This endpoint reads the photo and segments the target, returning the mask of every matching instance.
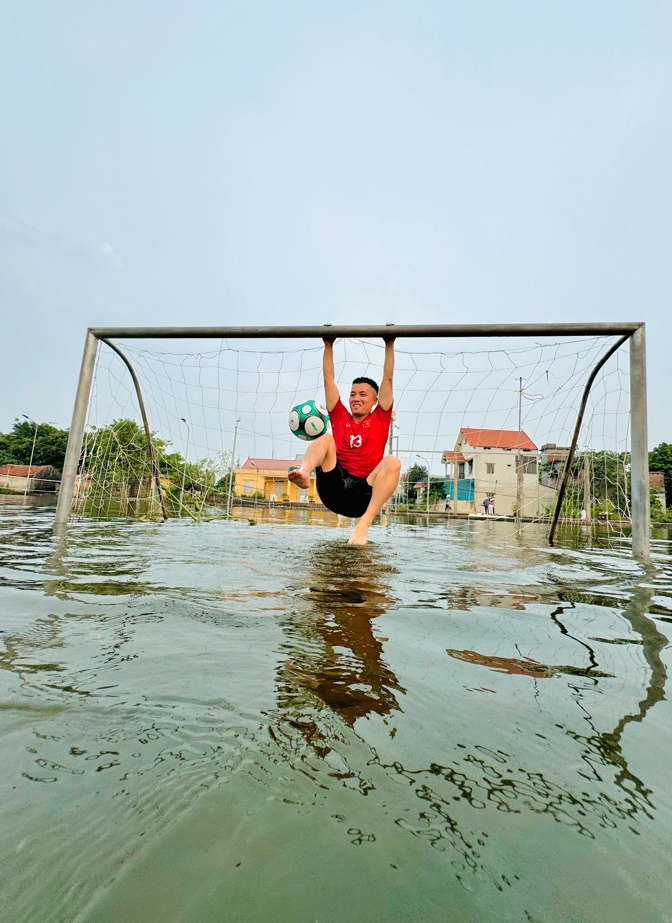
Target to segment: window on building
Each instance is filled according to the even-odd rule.
[[[245,480],[243,487],[243,494],[247,496],[251,496],[254,492],[254,481],[250,480]]]
[[[521,466],[524,474],[537,474],[537,462],[536,458],[524,457],[525,456],[516,458],[516,464],[517,470]]]
[[[495,464],[493,463],[486,463],[486,473],[491,475],[495,473]]]
[[[274,492],[278,498],[286,492],[286,482],[283,480],[275,480],[273,483],[273,494]]]

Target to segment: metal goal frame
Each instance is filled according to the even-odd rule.
[[[163,327],[89,328],[87,332],[74,407],[54,525],[61,527],[67,524],[72,506],[99,343],[103,342],[117,352],[128,367],[138,394],[145,430],[148,426],[138,382],[130,362],[112,341],[119,339],[321,339],[325,337],[371,339],[393,335],[397,338],[435,338],[439,339],[558,336],[616,336],[620,338],[601,358],[588,378],[577,417],[569,456],[566,462],[549,539],[552,544],[573,457],[590,388],[599,370],[616,350],[627,342],[629,346],[630,387],[632,552],[634,557],[644,563],[650,562],[650,511],[648,461],[645,324],[641,322],[627,323],[460,325],[309,326],[219,327]]]

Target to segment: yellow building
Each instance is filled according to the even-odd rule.
[[[248,458],[243,465],[235,470],[234,495],[245,497],[262,496],[266,501],[274,498],[279,502],[285,501],[296,502],[319,502],[314,471],[311,476],[309,489],[301,489],[288,480],[288,469],[298,467],[300,462],[294,459]]]

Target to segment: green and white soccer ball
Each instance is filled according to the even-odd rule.
[[[305,441],[309,441],[322,435],[326,432],[329,419],[326,407],[316,400],[308,400],[295,406],[289,413],[289,427],[292,433],[298,438]]]

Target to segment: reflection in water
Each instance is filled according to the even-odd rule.
[[[588,668],[582,668],[569,665],[555,665],[543,664],[530,658],[522,659],[484,655],[474,651],[447,649],[447,653],[452,657],[469,663],[486,666],[497,672],[513,675],[522,675],[537,678],[551,678],[559,674],[564,674],[588,677],[611,677],[614,675],[595,670],[592,666]]]
[[[92,882],[132,861],[133,851],[194,806],[200,795],[222,785],[234,801],[243,774],[259,781],[259,806],[271,796],[322,826],[332,824],[357,848],[400,855],[423,887],[427,845],[445,875],[454,875],[466,890],[512,891],[496,908],[524,891],[517,874],[542,880],[549,872],[521,849],[500,849],[501,833],[513,842],[523,826],[552,843],[569,829],[582,836],[576,855],[620,846],[632,831],[655,836],[653,793],[628,767],[623,736],[629,722],[640,722],[664,694],[663,636],[650,618],[653,590],[632,586],[629,573],[615,576],[610,597],[608,568],[586,558],[586,576],[549,580],[545,564],[491,579],[479,553],[429,541],[420,569],[413,535],[405,546],[352,548],[339,540],[314,543],[314,533],[288,551],[286,533],[258,530],[247,546],[220,539],[221,569],[211,575],[212,539],[199,530],[95,524],[52,542],[38,531],[4,545],[4,580],[31,617],[6,630],[0,648],[0,677],[7,685],[0,716],[24,728],[25,752],[14,756],[22,810],[34,800],[35,782],[48,789],[51,809],[65,818],[61,827],[43,831],[29,861],[11,848],[16,896],[12,920],[27,919],[37,868],[50,868],[50,895],[71,882],[44,920],[70,919]],[[511,696],[464,693],[464,675],[471,670]],[[626,621],[637,636],[636,648],[582,633],[627,635]],[[529,647],[508,658],[501,648],[533,637],[548,653]],[[446,563],[451,552],[455,587],[446,592]],[[394,647],[385,645],[380,623],[395,632]],[[283,630],[278,663],[277,635],[267,631],[270,622]],[[591,705],[597,692],[602,713]]]
[[[46,595],[66,599],[87,595],[102,596],[124,596],[130,593],[141,595],[155,593],[163,588],[137,579],[146,571],[151,554],[148,550],[135,548],[133,557],[128,555],[128,537],[118,525],[94,521],[85,524],[85,532],[74,535],[62,529],[55,533],[51,549],[42,566],[41,571],[52,578],[44,582],[43,587]]]
[[[496,800],[512,786],[517,795],[524,795],[528,782],[533,784],[523,802],[534,811],[549,812],[560,822],[574,824],[579,832],[590,837],[595,836],[581,818],[597,815],[600,827],[615,827],[618,820],[633,820],[639,812],[652,820],[654,807],[650,797],[652,792],[629,768],[622,750],[621,740],[625,727],[632,722],[640,722],[655,703],[663,699],[666,673],[660,654],[667,641],[648,615],[653,590],[637,586],[622,612],[635,632],[640,634],[646,660],[650,673],[645,695],[635,712],[622,715],[613,731],[599,732],[588,710],[582,687],[570,685],[572,694],[593,734],[581,735],[570,729],[565,732],[582,747],[583,769],[578,774],[598,783],[607,783],[606,768],[613,767],[616,771],[612,781],[621,791],[621,796],[615,798],[601,791],[597,800],[586,791],[579,794],[562,790],[539,773],[529,774],[520,791],[520,782],[514,779],[503,779],[503,788],[488,783],[488,799]],[[596,654],[591,646],[570,633],[560,618],[567,607],[560,606],[549,616],[563,634],[587,650],[590,666],[582,667],[539,664],[529,658],[523,659],[486,655],[471,651],[446,650],[452,657],[502,673],[540,678],[550,678],[562,673],[592,679],[597,686],[599,678],[610,678],[614,675],[598,671]],[[503,751],[488,754],[500,763],[506,763],[508,754]],[[574,598],[569,607],[581,601],[581,592],[571,591],[563,594]],[[490,779],[502,776],[491,764],[487,769]],[[535,804],[544,793],[548,798],[545,807]],[[499,802],[498,809],[510,810],[510,805]],[[443,774],[444,767],[434,767],[434,771]],[[482,761],[470,755],[468,759],[477,763]]]
[[[472,740],[447,742],[453,758],[414,766],[408,759],[383,760],[375,748],[366,745],[357,762],[348,751],[353,745],[336,718],[352,729],[357,719],[375,713],[384,717],[400,708],[398,694],[406,692],[385,661],[382,640],[374,634],[374,619],[396,602],[391,595],[390,569],[380,551],[353,549],[339,543],[325,542],[316,550],[310,588],[302,594],[308,611],[295,613],[284,622],[286,660],[279,672],[278,698],[281,712],[270,733],[290,763],[324,786],[325,774],[365,795],[377,788],[380,799],[389,781],[406,782],[408,794],[420,800],[422,808],[406,809],[395,818],[396,826],[441,852],[448,851],[455,876],[468,891],[474,888],[477,880],[488,881],[500,891],[512,886],[518,875],[509,868],[496,868],[502,859],[487,858],[488,821],[474,813],[494,808],[504,814],[541,814],[591,840],[625,822],[635,834],[637,820],[654,817],[650,791],[628,768],[619,742],[626,723],[640,719],[663,694],[665,674],[659,655],[664,639],[646,614],[651,595],[636,589],[624,613],[633,628],[641,634],[651,672],[647,693],[636,714],[622,716],[613,732],[598,732],[586,704],[585,687],[572,681],[579,677],[595,686],[614,675],[600,669],[594,648],[568,631],[561,619],[571,592],[548,587],[541,595],[545,603],[559,596],[566,602],[549,612],[549,622],[587,654],[587,666],[544,664],[523,656],[516,658],[482,654],[468,650],[447,649],[451,657],[510,676],[537,679],[568,676],[570,694],[594,733],[583,736],[568,726],[554,725],[561,730],[555,745],[571,752],[573,740],[579,764],[567,777],[563,758],[554,773],[552,760],[540,764],[535,750],[497,745],[498,729],[493,727],[492,739],[481,732]],[[476,594],[466,587],[457,593],[461,608],[468,602],[523,611],[534,596],[527,588],[510,594]]]
[[[282,623],[287,636],[283,651],[288,655],[279,676],[279,704],[286,710],[303,709],[310,701],[323,703],[351,728],[358,719],[374,713],[384,716],[399,708],[396,693],[405,693],[395,675],[383,659],[383,640],[375,636],[373,620],[385,612],[395,601],[390,589],[389,575],[394,572],[381,553],[370,546],[354,547],[335,541],[326,541],[317,545],[312,561],[311,583],[303,595],[308,611],[293,614]]]
[[[649,615],[654,590],[645,586],[636,586],[622,613],[635,632],[640,635],[644,657],[649,669],[649,677],[644,697],[640,701],[636,711],[622,716],[612,731],[599,733],[583,703],[581,691],[576,688],[575,695],[594,734],[587,736],[573,734],[574,738],[586,747],[583,758],[597,780],[603,781],[597,765],[616,767],[615,784],[627,794],[623,802],[631,807],[633,816],[639,810],[651,817],[654,806],[650,798],[651,790],[636,776],[630,771],[622,749],[622,737],[625,729],[629,723],[642,721],[649,710],[658,702],[665,698],[666,669],[661,658],[661,652],[668,642]],[[564,634],[569,634],[563,625],[557,620]]]
[[[328,777],[366,796],[375,786],[367,767],[372,751],[366,746],[363,763],[352,751],[353,743],[362,739],[350,732],[358,719],[377,713],[387,722],[387,716],[400,708],[397,695],[406,693],[383,658],[383,639],[376,637],[373,620],[382,615],[395,601],[390,588],[390,577],[395,572],[382,553],[371,546],[353,547],[338,541],[325,541],[315,546],[311,561],[310,586],[299,593],[303,605],[300,611],[294,611],[281,621],[285,637],[281,650],[285,658],[278,671],[277,691],[279,711],[268,732],[287,762],[325,788]]]

